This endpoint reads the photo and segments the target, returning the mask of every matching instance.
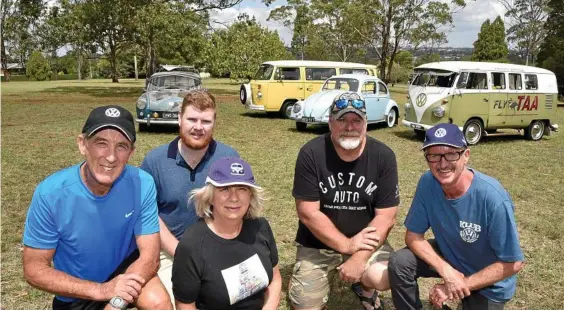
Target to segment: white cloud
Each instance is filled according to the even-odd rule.
[[[260,25],[267,27],[270,31],[277,31],[282,41],[289,46],[292,38],[292,31],[280,23],[273,21],[267,21],[271,11],[278,7],[275,6],[271,7],[250,7],[230,8],[223,10],[214,10],[210,15],[211,20],[219,22],[212,25],[219,28],[223,26],[221,24],[229,25],[237,21],[237,17],[241,14],[246,14],[250,17],[254,17]]]
[[[504,16],[505,10],[503,6],[496,0],[467,0],[467,4],[465,8],[453,15],[453,26],[447,34],[448,42],[447,46],[456,47],[472,47],[474,42],[477,38],[482,23],[488,18],[493,21],[498,16]],[[245,0],[241,6],[218,11],[220,10],[213,11],[211,15],[212,20],[228,25],[236,21],[239,14],[244,13],[255,17],[260,24],[272,30],[276,30],[281,38],[288,47],[290,45],[292,37],[292,31],[280,23],[267,20],[271,10],[279,6],[265,7],[267,6],[256,6],[250,7],[246,6],[249,2]],[[213,24],[217,27],[221,27],[220,24]],[[442,0],[449,2],[451,0]]]

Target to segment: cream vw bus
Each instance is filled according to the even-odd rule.
[[[310,95],[319,91],[325,80],[332,76],[343,74],[365,74],[375,76],[377,75],[377,67],[374,65],[367,65],[358,63],[315,61],[286,60],[282,61],[272,61],[263,63],[248,84],[243,84],[240,89],[240,100],[248,109],[269,112],[278,112],[284,117],[289,118],[294,104],[299,100],[303,100]]]
[[[415,130],[418,136],[423,136],[425,130],[439,123],[454,123],[462,130],[469,144],[477,144],[483,136],[493,135],[497,129],[524,129],[525,137],[532,140],[539,140],[545,135],[550,135],[551,130],[556,130],[558,126],[550,121],[556,111],[558,92],[556,78],[553,72],[544,69],[528,66],[498,63],[476,62],[434,62],[417,67],[408,91],[408,101],[405,105],[405,116],[402,124]]]

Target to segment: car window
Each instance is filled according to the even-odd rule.
[[[527,74],[525,74],[525,89],[530,90],[537,90],[538,88],[538,82],[537,75]]]
[[[300,72],[299,68],[291,68],[288,67],[284,68],[278,68],[275,75],[275,80],[300,80]]]
[[[332,76],[336,75],[336,69],[334,68],[306,68],[306,80],[323,80],[323,81],[331,77]]]
[[[376,92],[376,82],[374,81],[368,81],[363,84],[362,89],[361,91],[363,95],[368,95],[375,94]]]
[[[506,87],[505,79],[505,75],[504,73],[494,72],[492,74],[491,72],[492,84],[492,89],[496,90],[501,89],[505,89]]]
[[[362,69],[346,68],[341,68],[340,70],[340,74],[368,74],[368,72],[366,69]]]
[[[171,76],[164,76],[154,77],[150,79],[149,86],[152,89],[158,89],[162,88],[173,89],[190,89],[198,87],[202,84],[200,80],[185,76],[169,75]]]
[[[259,69],[255,75],[255,80],[270,80],[270,76],[271,77],[274,70],[274,67],[271,65],[261,65]]]
[[[457,83],[457,88],[462,89],[488,89],[487,82],[487,77],[486,73],[466,72],[461,72],[459,79]]]
[[[355,91],[356,93],[358,86],[359,82],[355,79],[345,78],[333,78],[335,79],[330,79],[326,81],[322,88],[322,91],[329,90],[334,90]]]
[[[521,90],[522,88],[522,78],[521,74],[516,74],[510,73],[509,76],[509,89],[514,90]]]
[[[382,82],[378,82],[379,90],[379,94],[386,94],[388,93],[388,89],[387,88]]]

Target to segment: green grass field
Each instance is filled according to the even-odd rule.
[[[136,99],[141,93],[143,81],[123,80],[118,85],[106,81],[12,82],[2,84],[1,147],[2,178],[1,219],[1,309],[50,309],[52,296],[32,288],[23,279],[21,256],[23,247],[21,241],[26,213],[35,186],[53,172],[81,161],[75,140],[89,111],[94,107],[107,104],[121,104],[134,112]],[[563,160],[564,148],[564,133],[559,132],[538,142],[527,141],[521,136],[491,137],[471,149],[470,166],[500,180],[514,199],[518,227],[527,264],[518,277],[517,296],[507,305],[507,309],[564,309],[561,296],[564,291],[564,236],[562,226],[564,222],[564,197],[561,191],[564,180]],[[287,283],[294,262],[295,250],[293,243],[297,225],[294,201],[291,194],[295,160],[300,147],[309,140],[325,132],[324,128],[304,132],[296,132],[294,122],[246,111],[238,100],[238,85],[225,80],[207,79],[204,83],[216,96],[219,103],[218,120],[215,137],[237,149],[241,155],[251,163],[259,184],[265,188],[269,197],[265,213],[273,228],[280,253],[280,265],[284,282],[281,309],[288,309],[289,305],[286,299]],[[379,126],[370,126],[368,134],[388,144],[395,152],[398,160],[401,194],[401,207],[397,224],[390,234],[391,245],[396,249],[403,247],[404,226],[403,221],[408,210],[420,175],[427,169],[419,148],[421,144],[409,129],[401,126],[390,129]],[[175,130],[163,130],[156,132],[139,134],[137,148],[131,164],[139,165],[147,151],[159,145],[170,141],[177,135]],[[328,309],[360,309],[361,305],[345,283],[335,280]],[[393,97],[402,106],[405,101],[406,87],[393,87]],[[558,107],[554,116],[554,121],[564,127],[564,107]],[[389,291],[384,296],[388,307],[392,307]],[[426,280],[423,287],[428,287],[434,280]],[[422,289],[422,297],[426,300],[427,290]]]

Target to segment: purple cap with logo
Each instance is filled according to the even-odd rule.
[[[435,126],[427,130],[425,134],[424,146],[420,149],[425,149],[431,146],[440,145],[444,145],[456,148],[467,148],[467,142],[462,132],[457,125],[448,123],[443,123]]]
[[[206,184],[209,183],[217,187],[222,187],[234,185],[244,185],[260,189],[262,188],[256,184],[250,165],[247,162],[240,158],[234,157],[225,157],[214,162],[211,166],[206,180]]]

